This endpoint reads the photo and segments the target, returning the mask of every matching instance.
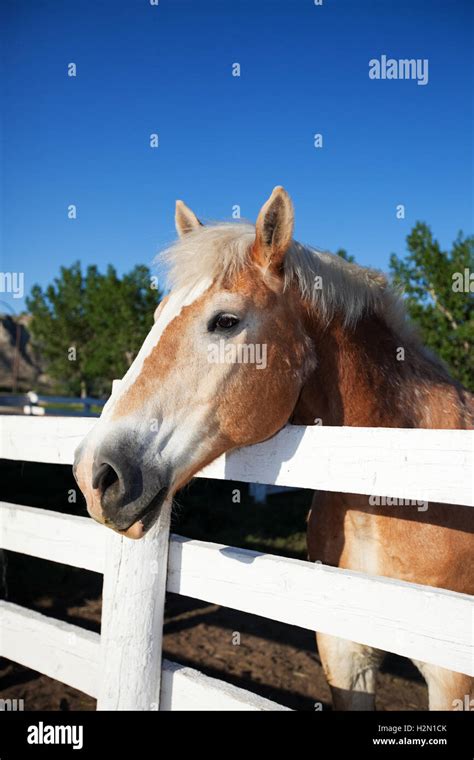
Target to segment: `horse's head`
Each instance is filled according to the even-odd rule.
[[[76,478],[84,494],[91,516],[130,537],[139,538],[154,521],[163,502],[191,479],[200,469],[226,451],[267,439],[284,426],[291,416],[310,365],[309,340],[304,329],[300,295],[284,283],[284,257],[292,243],[293,215],[292,203],[283,188],[277,187],[261,210],[255,227],[241,224],[203,226],[191,210],[178,200],[176,210],[176,224],[180,239],[170,250],[172,290],[156,309],[154,324],[135,360],[104,409],[101,419],[77,449],[74,468]]]

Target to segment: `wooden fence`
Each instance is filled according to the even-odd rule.
[[[164,597],[165,590],[294,625],[331,634],[474,676],[473,597],[464,594],[196,540],[169,534],[169,511],[164,508],[157,524],[143,540],[135,543],[101,527],[90,519],[14,504],[0,503],[0,548],[103,573],[104,581],[101,636],[5,601],[0,602],[0,655],[67,683],[98,699],[98,709],[195,709],[286,710],[280,705],[176,663],[161,660]],[[418,430],[288,426],[271,440],[221,457],[198,475],[204,477],[474,506],[472,483],[473,432],[454,430]],[[95,422],[86,418],[36,418],[7,416],[0,419],[0,458],[71,464],[75,448]]]

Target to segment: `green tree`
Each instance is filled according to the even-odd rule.
[[[37,284],[33,287],[27,305],[32,317],[30,326],[34,343],[46,360],[48,373],[57,383],[59,388],[69,393],[102,395],[109,393],[112,380],[123,376],[135,357],[152,324],[153,312],[161,297],[160,291],[153,287],[149,268],[139,265],[120,279],[113,267],[109,266],[105,274],[101,274],[95,266],[89,266],[84,274],[77,262],[68,268],[62,266],[59,277],[43,291]]]
[[[350,263],[355,263],[355,257],[347,252],[344,248],[341,248],[336,251],[336,254],[345,260]]]
[[[460,233],[452,245],[451,251],[443,251],[426,223],[418,222],[407,237],[408,252],[403,259],[391,254],[390,267],[395,283],[403,289],[409,314],[418,325],[425,344],[445,361],[455,378],[474,391],[474,296],[470,289],[469,274],[474,271],[474,236],[465,237]]]

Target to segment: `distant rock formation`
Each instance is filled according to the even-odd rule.
[[[32,346],[28,325],[31,319],[30,315],[22,315],[18,317],[13,317],[7,314],[0,314],[0,390],[11,392],[15,375],[17,379],[16,388],[17,392],[40,389],[46,389],[51,385],[51,381],[45,373],[44,362]]]

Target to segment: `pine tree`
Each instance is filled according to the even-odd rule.
[[[43,291],[37,284],[33,287],[27,305],[32,317],[30,327],[34,343],[47,361],[47,372],[56,382],[59,390],[76,395],[109,395],[112,379],[122,377],[134,359],[152,325],[154,310],[161,297],[160,291],[153,287],[150,271],[144,266],[138,266],[120,279],[113,267],[109,266],[105,274],[101,274],[95,266],[89,266],[84,274],[78,261],[70,267],[62,267],[59,276]]]
[[[405,295],[408,312],[419,328],[425,344],[444,360],[454,377],[470,390],[474,389],[474,236],[465,237],[460,233],[452,245],[451,251],[443,251],[427,224],[418,222],[407,237],[408,253],[403,259],[391,254],[390,266],[395,284],[402,288]]]

